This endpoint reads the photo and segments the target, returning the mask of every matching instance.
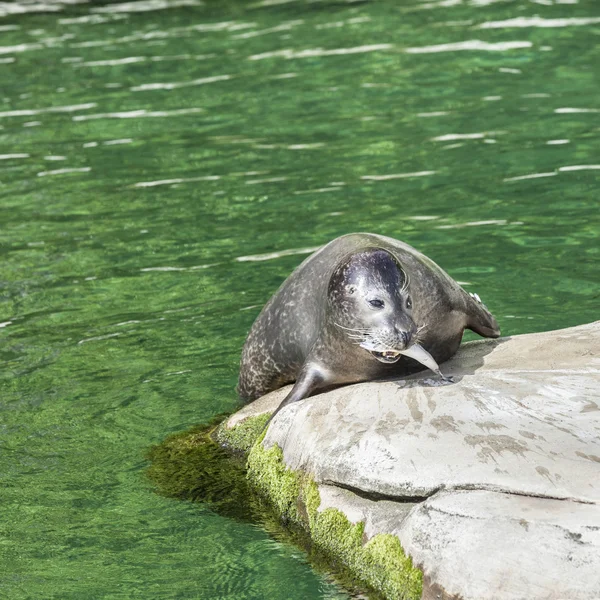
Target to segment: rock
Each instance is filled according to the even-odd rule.
[[[441,369],[456,382],[448,385],[427,372],[403,380],[372,382],[348,386],[287,406],[274,418],[261,444],[264,449],[279,447],[284,466],[293,472],[302,473],[317,484],[320,500],[318,511],[339,510],[352,523],[362,523],[364,542],[384,533],[398,537],[405,552],[423,572],[423,598],[592,600],[600,598],[600,322],[564,330],[467,343]],[[238,424],[250,416],[274,410],[286,393],[285,388],[264,397],[233,416],[228,425]]]

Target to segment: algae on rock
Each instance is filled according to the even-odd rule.
[[[214,423],[171,436],[148,453],[151,463],[147,473],[163,495],[205,502],[219,513],[250,520],[257,509],[258,498],[265,498],[281,521],[292,525],[291,532],[296,542],[316,551],[314,558],[319,562],[325,560],[353,579],[361,581],[385,597],[404,600],[416,600],[422,596],[422,573],[412,565],[411,559],[405,555],[397,537],[389,534],[377,534],[365,543],[364,522],[352,524],[342,512],[334,508],[320,510],[321,498],[318,486],[310,476],[300,471],[293,471],[284,464],[282,450],[276,444],[267,450],[262,444],[266,432],[265,426],[271,414],[262,414],[248,418],[230,429],[223,421],[219,426]],[[246,472],[241,454],[246,456]]]
[[[322,511],[318,510],[321,502],[318,486],[309,475],[286,468],[281,449],[275,445],[266,450],[262,444],[264,432],[250,450],[247,463],[249,481],[272,502],[283,517],[304,528],[308,531],[312,543],[332,560],[342,563],[351,574],[388,598],[418,600],[422,594],[422,572],[413,566],[411,558],[405,554],[398,538],[390,534],[377,534],[364,543],[364,522],[352,524],[342,512],[334,508],[328,508]]]

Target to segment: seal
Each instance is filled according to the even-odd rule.
[[[288,404],[340,385],[409,374],[428,367],[445,379],[437,364],[450,358],[458,350],[465,327],[484,337],[498,338],[500,332],[497,322],[476,294],[469,294],[434,262],[407,244],[391,238],[369,233],[355,233],[336,238],[306,259],[285,281],[264,307],[251,328],[242,351],[238,391],[243,400],[250,401],[289,383],[296,383],[274,414]]]

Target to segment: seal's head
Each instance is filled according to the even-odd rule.
[[[396,363],[403,352],[416,343],[417,327],[412,317],[412,300],[410,294],[410,282],[406,273],[393,255],[380,248],[370,248],[350,255],[337,267],[330,278],[328,290],[328,300],[329,310],[336,325],[355,343],[368,352],[379,361],[385,363]]]

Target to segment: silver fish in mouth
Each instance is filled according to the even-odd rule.
[[[381,349],[371,340],[366,340],[359,345],[371,353],[375,358],[381,362],[389,364],[397,362],[402,355],[406,356],[415,360],[431,370],[439,376],[443,381],[451,381],[451,379],[443,375],[435,359],[418,343],[414,343],[409,347],[402,350]]]

